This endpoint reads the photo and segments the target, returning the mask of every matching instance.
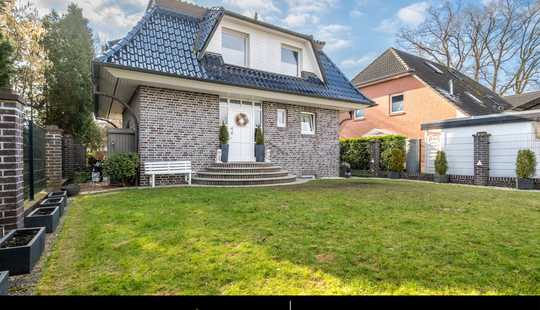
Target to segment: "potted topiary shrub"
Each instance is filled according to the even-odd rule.
[[[224,162],[228,162],[229,144],[228,145],[229,139],[229,135],[227,126],[224,122],[220,127],[219,137],[221,153],[221,161]]]
[[[111,156],[103,162],[103,171],[112,181],[119,182],[123,186],[134,185],[136,180],[139,163],[138,155],[135,153],[118,153]]]
[[[46,227],[46,233],[53,233],[58,225],[60,217],[60,206],[55,207],[45,207],[37,208],[24,218],[24,223],[25,227],[29,228],[34,227]]]
[[[264,159],[265,152],[264,137],[262,129],[259,125],[255,130],[255,154],[256,162],[264,162],[265,158]]]
[[[8,291],[9,285],[8,283],[9,273],[8,271],[0,271],[0,296],[3,296],[8,295]]]
[[[390,149],[385,152],[387,152],[386,157],[389,169],[390,169],[389,178],[394,179],[399,179],[404,168],[405,158],[405,153],[402,148],[396,147]]]
[[[0,240],[0,270],[8,270],[11,275],[17,275],[30,273],[35,264],[37,263],[43,252],[45,244],[45,227],[41,227],[37,228],[25,228],[12,230]]]
[[[443,151],[438,151],[436,156],[435,163],[435,172],[434,181],[438,183],[448,183],[449,179],[448,175],[446,174],[448,169],[448,167],[445,152]]]
[[[536,165],[536,161],[535,154],[532,150],[524,149],[518,151],[516,163],[516,174],[517,176],[516,181],[516,185],[518,189],[534,189],[534,179],[531,178],[535,175]]]

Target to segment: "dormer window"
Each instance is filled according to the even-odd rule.
[[[281,46],[281,71],[283,74],[295,76],[300,76],[300,50],[292,47],[286,46]]]
[[[225,63],[239,66],[248,67],[248,35],[243,33],[227,29],[222,29],[222,56]]]

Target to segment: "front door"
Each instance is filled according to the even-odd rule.
[[[250,102],[250,105],[230,102],[228,110],[228,118],[230,139],[229,142],[229,161],[254,161],[254,136],[253,107]]]

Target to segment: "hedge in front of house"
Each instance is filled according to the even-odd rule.
[[[369,170],[369,163],[371,156],[371,149],[370,145],[371,141],[379,140],[381,145],[380,150],[381,155],[380,158],[380,166],[381,170],[389,170],[389,165],[387,162],[388,159],[383,158],[382,154],[387,150],[393,148],[400,148],[405,152],[406,137],[397,135],[387,135],[383,136],[366,137],[356,138],[346,138],[340,139],[340,159],[351,164],[351,168],[354,169]]]

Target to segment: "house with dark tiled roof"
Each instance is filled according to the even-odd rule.
[[[141,184],[148,184],[148,177],[144,172],[144,163],[155,161],[191,161],[194,172],[206,170],[218,157],[220,124],[226,124],[230,136],[228,161],[238,163],[255,162],[254,145],[255,128],[260,127],[264,133],[266,161],[285,169],[294,176],[332,177],[338,175],[339,159],[339,113],[362,109],[375,104],[357,90],[324,52],[324,42],[317,41],[312,36],[299,33],[220,8],[206,8],[176,0],[152,0],[140,22],[125,36],[96,59],[94,64],[95,94],[95,113],[98,117],[113,120],[136,132],[136,143],[141,163]],[[156,179],[156,183],[174,183],[182,181],[181,177],[167,176]],[[278,180],[285,170],[269,170],[268,174],[274,173],[274,181]],[[231,169],[231,178],[247,178],[247,175],[232,175]]]
[[[423,139],[421,124],[439,121],[451,118],[485,115],[502,112],[512,107],[506,100],[474,80],[456,70],[391,47],[378,57],[364,69],[353,78],[352,83],[365,95],[374,101],[378,105],[364,110],[358,110],[352,113],[342,113],[340,133],[341,137],[354,137],[389,134],[400,134],[410,138]]]
[[[522,111],[540,109],[540,91],[527,92],[527,93],[505,96],[504,99],[512,105],[511,109],[517,111]]]

